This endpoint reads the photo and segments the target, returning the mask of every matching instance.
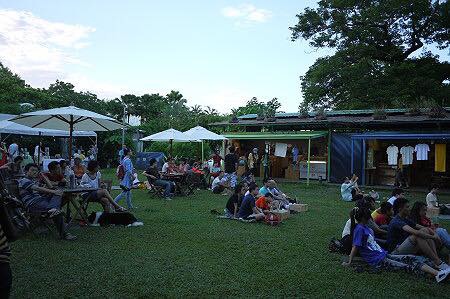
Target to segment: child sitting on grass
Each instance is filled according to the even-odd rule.
[[[233,219],[238,218],[238,214],[239,208],[245,193],[247,189],[243,183],[239,183],[236,187],[234,192],[230,197],[228,201],[224,210],[225,216],[227,218]]]
[[[244,220],[263,220],[265,217],[264,213],[259,210],[256,206],[255,201],[255,197],[258,195],[259,191],[257,185],[253,183],[254,184],[250,184],[249,189],[249,194],[246,195],[243,200],[239,210],[238,216]]]
[[[394,213],[393,210],[393,206],[388,202],[385,202],[381,203],[380,208],[372,212],[372,217],[375,223],[379,226],[384,229],[386,229],[392,218]]]
[[[351,234],[352,248],[349,257],[348,262],[343,262],[343,266],[350,266],[355,255],[359,252],[363,260],[375,268],[389,270],[391,269],[398,270],[402,269],[410,273],[421,274],[427,273],[433,275],[438,283],[442,281],[450,274],[450,268],[438,271],[427,264],[432,264],[432,262],[426,258],[412,255],[401,255],[389,254],[376,243],[373,230],[366,225],[371,218],[370,210],[366,208],[362,208],[354,207],[351,213]]]

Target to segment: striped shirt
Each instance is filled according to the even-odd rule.
[[[0,263],[9,263],[9,258],[11,254],[10,248],[2,227],[0,224]]]

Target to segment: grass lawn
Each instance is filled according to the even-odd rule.
[[[294,215],[278,227],[271,227],[264,224],[246,224],[235,221],[217,219],[209,213],[211,209],[223,209],[227,198],[207,191],[198,191],[193,196],[166,201],[149,197],[145,191],[133,191],[133,202],[138,208],[134,214],[146,224],[142,227],[128,228],[103,228],[97,227],[75,228],[71,231],[79,237],[75,242],[58,241],[52,236],[28,237],[12,244],[12,267],[14,275],[12,298],[99,297],[127,298],[146,297],[271,297],[392,297],[403,298],[448,297],[450,293],[450,280],[438,285],[434,280],[418,278],[405,273],[359,273],[341,266],[341,255],[328,253],[328,244],[331,237],[339,237],[352,204],[339,201],[338,187],[313,184],[308,188],[304,183],[292,184],[286,183],[281,186],[285,192],[295,195],[310,206],[309,212]],[[425,199],[425,194],[408,194],[411,200]],[[450,196],[440,196],[441,201],[450,202]],[[90,206],[100,209],[99,205],[94,204]],[[112,176],[113,171],[109,171],[106,175]],[[450,228],[449,221],[444,226]]]

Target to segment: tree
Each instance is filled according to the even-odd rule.
[[[433,44],[442,49],[449,47],[449,26],[450,22],[448,1],[412,0],[359,1],[345,0],[321,0],[317,9],[306,8],[304,12],[298,15],[298,23],[290,28],[293,42],[300,38],[309,40],[311,46],[318,48],[335,48],[335,55],[319,58],[301,78],[305,103],[312,108],[322,107],[343,109],[385,107],[402,107],[410,105],[422,97],[432,98],[445,105],[450,104],[448,79],[450,75],[450,63],[440,62],[438,58],[427,51],[417,55],[417,51],[427,44]]]

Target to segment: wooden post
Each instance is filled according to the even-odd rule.
[[[327,157],[327,182],[330,182],[331,166],[331,129],[329,129],[328,132],[328,140]]]
[[[307,174],[307,185],[309,185],[310,177],[310,154],[311,142],[311,138],[309,138],[308,141],[308,157]]]

